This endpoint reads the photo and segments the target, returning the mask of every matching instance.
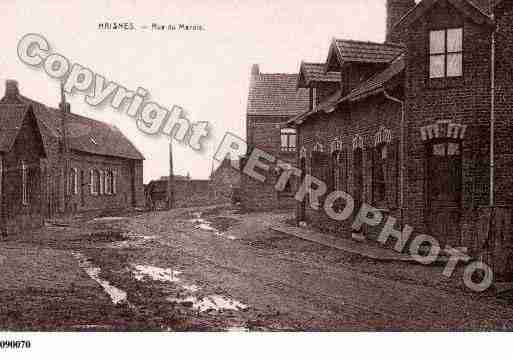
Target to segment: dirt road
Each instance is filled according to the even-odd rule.
[[[59,229],[50,236],[53,240],[38,238],[37,245],[70,252],[96,285],[96,289],[103,293],[104,299],[118,302],[115,313],[107,313],[102,323],[88,323],[101,327],[107,323],[114,328],[165,330],[438,330],[450,329],[475,330],[512,329],[513,311],[504,303],[488,297],[476,298],[456,290],[447,289],[435,275],[442,270],[402,264],[400,268],[393,264],[375,263],[328,248],[273,232],[268,228],[270,223],[285,220],[287,215],[274,213],[269,214],[239,215],[232,211],[215,210],[177,211],[142,214],[134,217],[106,218],[81,223],[80,229]],[[63,243],[61,237],[71,236],[70,231],[82,232],[90,228],[89,241],[82,235]],[[35,246],[34,239],[25,245]]]

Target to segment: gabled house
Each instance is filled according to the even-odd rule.
[[[0,100],[0,149],[1,187],[0,196],[2,220],[1,229],[5,234],[39,226],[44,219],[82,211],[89,211],[135,207],[142,207],[144,203],[143,174],[143,156],[127,138],[116,127],[72,113],[69,104],[61,104],[61,109],[52,108],[21,95],[16,81],[7,79],[5,96]]]

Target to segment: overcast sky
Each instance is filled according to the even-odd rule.
[[[211,169],[213,153],[226,130],[245,136],[245,116],[250,68],[253,63],[258,63],[262,72],[297,72],[301,61],[325,61],[331,39],[335,37],[383,42],[385,29],[385,0],[262,0],[258,1],[212,0],[174,0],[150,1],[146,0],[78,1],[62,0],[32,1],[2,0],[0,4],[0,21],[4,30],[0,39],[0,94],[4,92],[4,79],[18,79],[22,94],[55,107],[59,101],[59,85],[41,69],[33,69],[18,60],[16,50],[19,39],[27,33],[40,33],[48,39],[53,50],[134,91],[139,86],[149,90],[152,100],[164,106],[180,105],[190,112],[192,121],[209,121],[213,129],[213,137],[207,143],[206,153],[198,153],[177,143],[174,143],[175,173],[184,174],[188,172],[195,178],[207,178]],[[132,118],[107,108],[95,109],[86,104],[81,93],[69,98],[72,111],[116,125],[139,149],[146,158],[144,170],[145,183],[168,173],[168,139],[163,137],[150,137],[139,132]],[[98,30],[98,23],[108,21],[133,22],[137,27],[154,23],[171,24],[185,23],[203,25],[207,31],[193,32],[139,30],[122,32]]]

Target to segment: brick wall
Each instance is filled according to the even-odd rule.
[[[379,203],[375,203],[376,207],[386,209],[393,215],[398,215],[398,153],[399,127],[401,115],[400,105],[380,97],[375,97],[356,104],[350,108],[343,108],[329,114],[319,115],[303,124],[299,129],[299,144],[306,149],[307,157],[306,162],[307,172],[311,174],[315,172],[315,163],[312,163],[312,152],[315,144],[320,142],[327,156],[331,156],[330,149],[334,141],[339,141],[342,145],[342,149],[347,156],[344,164],[349,170],[342,189],[352,194],[355,190],[353,172],[354,160],[352,143],[355,136],[361,136],[364,144],[363,157],[363,191],[361,200],[373,204],[372,170],[374,145],[374,137],[381,127],[389,129],[392,135],[392,143],[388,144],[389,156],[386,166],[386,193],[385,200]],[[335,233],[350,234],[351,220],[343,223],[330,220],[323,211],[312,210],[307,203],[306,214],[306,220],[319,228]],[[331,183],[328,170],[319,172],[324,174],[318,179]]]
[[[407,64],[405,88],[406,100],[407,136],[407,159],[406,184],[407,221],[420,231],[431,232],[427,227],[429,212],[427,205],[426,185],[433,174],[426,172],[426,155],[425,142],[421,139],[420,128],[441,121],[447,121],[468,126],[462,146],[462,194],[461,211],[474,205],[485,204],[488,196],[486,165],[489,145],[486,135],[490,117],[490,29],[485,26],[476,24],[464,17],[446,1],[440,1],[422,18],[412,25],[405,36],[405,42],[407,46]],[[463,76],[459,78],[429,80],[429,30],[463,27]],[[460,245],[461,237],[447,239],[452,245]],[[476,188],[475,183],[483,184]]]
[[[240,181],[241,185],[241,205],[244,210],[249,211],[260,211],[276,209],[294,208],[295,203],[292,199],[292,194],[278,193],[274,187],[278,178],[278,175],[275,170],[275,166],[271,166],[271,170],[264,174],[267,176],[265,183],[260,182],[247,176],[242,173]],[[247,138],[249,148],[258,148],[272,155],[276,158],[291,164],[295,164],[296,160],[296,153],[291,153],[281,152],[281,129],[289,117],[279,116],[262,116],[248,115],[247,120]],[[294,182],[293,187],[297,186]]]

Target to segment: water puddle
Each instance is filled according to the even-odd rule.
[[[194,296],[188,296],[184,298],[172,297],[168,297],[167,300],[174,303],[180,304],[191,307],[195,310],[202,312],[212,311],[231,310],[237,311],[247,309],[248,306],[238,301],[219,295],[210,295],[204,297],[200,299]]]
[[[153,236],[145,235],[140,235],[129,232],[122,235],[123,238],[127,238],[127,240],[112,243],[108,245],[109,248],[118,249],[124,249],[135,248],[147,245],[149,243],[160,238],[159,236],[151,235]]]
[[[99,267],[95,267],[92,262],[80,253],[71,253],[78,261],[80,266],[89,276],[91,278],[99,284],[110,297],[114,304],[119,304],[127,301],[127,293],[124,291],[111,285],[109,282],[99,277],[101,270]]]
[[[149,278],[155,281],[166,282],[170,282],[175,283],[180,282],[179,276],[182,272],[174,270],[167,268],[167,269],[154,266],[146,265],[133,265],[134,273],[136,279],[140,281],[146,278]]]
[[[201,218],[202,213],[200,212],[196,212],[192,214],[195,218],[189,221],[192,223],[196,226],[197,229],[205,230],[206,231],[213,232],[215,235],[220,236],[227,238],[231,240],[236,240],[237,238],[236,237],[232,235],[228,235],[225,233],[219,231],[215,228],[213,227],[212,223],[205,219]]]

